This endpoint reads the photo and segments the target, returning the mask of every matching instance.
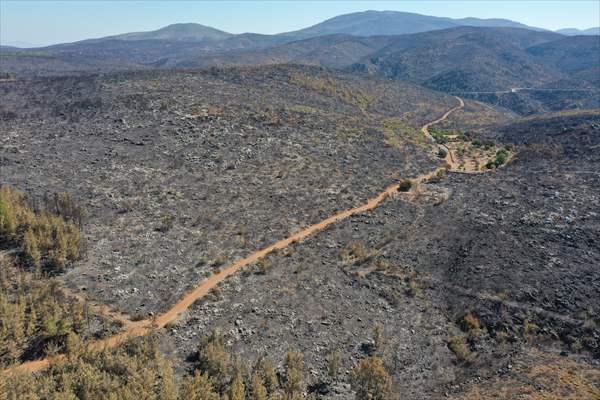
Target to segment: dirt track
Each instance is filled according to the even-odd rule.
[[[188,293],[164,313],[152,318],[135,322],[129,321],[125,324],[126,328],[123,332],[99,341],[92,342],[89,347],[94,350],[100,350],[114,347],[130,338],[146,335],[150,330],[164,327],[169,323],[177,319],[179,315],[187,310],[194,302],[207,294],[221,282],[241,269],[258,261],[273,252],[283,249],[291,244],[298,242],[320,231],[337,222],[357,214],[374,209],[392,195],[398,192],[399,184],[391,184],[377,195],[358,207],[345,210],[329,217],[316,224],[307,227],[282,240],[276,242],[268,247],[258,250],[226,267],[200,283],[197,287]],[[48,367],[50,363],[64,358],[64,356],[58,356],[53,358],[40,359],[20,364],[5,371],[9,373],[18,372],[36,372]],[[424,125],[421,130],[426,136],[435,141],[428,131],[429,127],[445,120],[454,112],[464,107],[464,102],[457,96],[460,105],[451,109],[439,118]],[[444,168],[440,167],[428,173],[413,178],[413,183],[418,184],[431,178]],[[449,151],[449,157],[453,157]]]
[[[445,120],[454,112],[464,108],[465,105],[463,100],[460,97],[454,96],[459,102],[459,105],[447,111],[444,115],[437,119],[424,125],[421,129],[423,133],[431,142],[435,142],[435,138],[430,134],[429,129],[432,126],[441,122]],[[454,157],[452,151],[448,147],[444,145],[439,145],[446,151],[446,155],[444,159],[449,166],[450,169],[457,169],[458,165]]]

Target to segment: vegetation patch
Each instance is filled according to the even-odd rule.
[[[376,99],[375,96],[366,93],[362,90],[355,88],[351,88],[340,81],[328,77],[324,78],[315,77],[300,73],[292,73],[291,78],[292,82],[304,87],[321,93],[330,97],[336,98],[355,106],[364,112],[374,103]]]
[[[381,128],[385,138],[385,141],[388,145],[403,149],[406,144],[411,143],[421,145],[425,145],[426,139],[420,130],[407,124],[402,118],[388,118],[383,120]]]
[[[17,363],[69,351],[80,344],[82,340],[95,336],[94,325],[101,329],[108,323],[102,317],[92,314],[87,305],[76,299],[68,297],[55,281],[24,271],[16,266],[8,256],[0,254],[0,368],[5,368]]]
[[[81,208],[77,206],[69,195],[65,194],[57,195],[51,200],[47,200],[41,210],[37,211],[33,210],[27,203],[23,193],[3,185],[0,189],[0,245],[7,247],[20,247],[24,263],[31,266],[40,271],[62,271],[71,263],[81,257],[84,243],[79,227],[81,223],[83,212]]]

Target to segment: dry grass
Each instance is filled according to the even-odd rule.
[[[523,358],[517,361],[510,375],[504,375],[485,382],[474,384],[463,393],[450,397],[455,400],[494,400],[498,399],[513,400],[600,400],[600,371],[597,367],[533,349],[526,349]]]

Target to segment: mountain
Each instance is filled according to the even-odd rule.
[[[128,41],[149,40],[162,40],[187,42],[208,41],[213,41],[226,39],[234,35],[229,33],[210,27],[195,23],[180,23],[170,25],[154,31],[144,32],[138,32],[121,34],[98,39],[94,39],[95,41],[102,40],[124,40]]]
[[[528,48],[527,52],[546,64],[553,65],[562,71],[569,72],[576,72],[600,67],[600,36],[570,36],[562,39],[533,46]]]
[[[444,30],[439,30],[416,34],[399,36],[387,46],[364,58],[354,69],[375,73],[398,79],[409,80],[441,91],[483,91],[506,90],[511,87],[531,86],[556,79],[558,74],[553,69],[533,59],[525,50],[528,47],[562,38],[559,34],[511,28],[494,28],[460,27]]]
[[[561,34],[570,36],[581,35],[600,35],[600,27],[592,27],[594,28],[584,29],[586,30],[581,30],[574,28],[568,28],[557,30],[556,32]]]
[[[3,42],[0,46],[4,47],[23,48],[29,48],[42,47],[38,44],[30,43],[31,42],[19,41],[10,41],[8,42]]]
[[[540,30],[539,28],[533,28],[517,22],[503,19],[485,19],[471,18],[455,19],[422,15],[412,13],[392,11],[370,11],[341,15],[304,29],[283,34],[299,37],[310,37],[337,34],[349,34],[357,36],[394,35],[416,33],[462,26],[495,27],[513,27]]]

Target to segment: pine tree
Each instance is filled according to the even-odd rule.
[[[245,386],[241,374],[236,374],[234,378],[230,384],[229,392],[229,396],[230,400],[245,400]]]
[[[215,393],[213,384],[211,379],[207,373],[203,373],[197,370],[193,376],[189,376],[184,379],[181,389],[180,399],[185,400],[219,400],[219,395]]]
[[[31,263],[38,271],[40,267],[41,258],[41,254],[39,248],[37,239],[32,229],[28,228],[24,236],[24,255],[27,261]]]
[[[277,376],[275,372],[275,367],[273,361],[266,357],[264,357],[259,360],[255,369],[260,373],[262,379],[267,390],[270,394],[274,393],[279,387],[279,382]]]
[[[254,372],[251,379],[251,400],[267,400],[268,396],[267,390],[264,385],[263,380],[258,372]]]
[[[356,400],[385,400],[390,398],[391,394],[392,379],[386,370],[382,359],[378,357],[370,357],[362,360],[355,366],[352,372],[352,387],[356,394]]]
[[[159,400],[177,400],[177,388],[175,383],[175,379],[171,363],[165,360],[165,361],[159,364],[159,372],[161,385],[160,387]]]
[[[285,358],[285,373],[286,379],[284,388],[289,399],[294,399],[302,392],[302,382],[304,378],[304,365],[303,356],[300,352],[288,351]]]

